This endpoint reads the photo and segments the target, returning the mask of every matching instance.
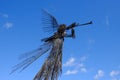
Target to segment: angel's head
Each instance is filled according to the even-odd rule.
[[[65,24],[61,24],[58,29],[57,31],[60,33],[64,33],[66,29],[66,25]]]

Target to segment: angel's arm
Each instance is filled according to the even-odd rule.
[[[65,37],[70,37],[75,38],[75,31],[72,27],[71,32],[71,34],[65,34],[64,38]]]
[[[49,41],[53,41],[51,40],[55,39],[59,37],[57,33],[54,33],[54,35],[47,38],[42,39],[41,41],[48,42]]]

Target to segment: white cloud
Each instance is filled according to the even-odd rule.
[[[73,66],[75,63],[75,58],[71,57],[73,58],[71,58],[64,64],[62,65],[65,67]]]
[[[4,22],[2,26],[6,28],[7,29],[11,29],[9,28],[13,27],[13,23],[9,22],[5,22],[5,24]],[[8,14],[0,13],[0,17],[7,18],[8,18]]]
[[[85,68],[80,68],[80,71],[86,73],[87,71],[87,69]]]
[[[75,58],[73,57],[72,57],[69,59],[68,60],[65,64],[62,65],[65,67],[69,67],[73,66],[82,67],[84,66],[83,61],[84,61],[88,58],[85,56],[84,56],[80,58],[80,62],[77,62]]]
[[[69,70],[63,75],[67,75],[76,74],[79,72],[76,70]]]
[[[3,26],[4,27],[7,29],[9,29],[13,27],[13,23],[9,22],[6,22]]]
[[[110,72],[110,76],[113,77],[114,77],[120,74],[120,71],[116,71],[114,70]]]
[[[63,67],[74,68],[72,70],[68,70],[64,73],[65,75],[76,74],[79,72],[86,73],[87,72],[87,68],[86,70],[84,63],[82,62],[85,61],[87,57],[85,56],[84,56],[79,59],[80,61],[81,62],[77,61],[79,62],[76,61],[79,60],[73,57],[69,58],[67,62],[64,64],[63,63]]]
[[[86,60],[87,58],[88,57],[84,56],[80,58],[81,63],[82,62]]]
[[[100,77],[101,79],[104,75],[104,71],[100,70],[98,70],[98,72],[94,77],[95,80],[99,80]]]
[[[77,64],[78,67],[84,67],[84,64],[82,63]]]

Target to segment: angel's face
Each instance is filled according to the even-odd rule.
[[[64,33],[66,29],[66,25],[65,24],[61,24],[58,29],[58,32],[63,33]]]

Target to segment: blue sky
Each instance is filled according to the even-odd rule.
[[[94,24],[88,26],[80,27],[76,28],[76,38],[74,39],[69,38],[64,40],[63,57],[63,71],[61,76],[58,80],[120,80],[120,36],[119,38],[120,32],[120,23],[119,25],[120,17],[120,9],[119,11],[120,5],[119,6],[120,1],[118,0],[90,0],[92,1],[86,0],[32,0],[1,0],[0,3],[0,75],[0,80],[32,80],[35,75],[38,71],[43,63],[47,55],[45,55],[40,58],[21,73],[17,72],[11,75],[9,75],[12,66],[20,62],[20,60],[18,60],[19,55],[25,52],[27,52],[35,49],[39,47],[42,43],[40,40],[45,37],[46,37],[50,36],[42,30],[41,17],[41,9],[47,9],[50,13],[56,17],[59,23],[59,24],[63,23],[67,25],[71,24],[73,22],[84,23],[92,20]]]

